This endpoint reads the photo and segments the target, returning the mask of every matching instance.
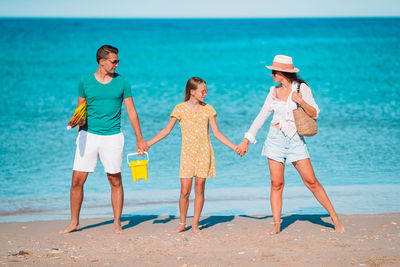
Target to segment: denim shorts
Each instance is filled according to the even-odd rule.
[[[304,138],[297,133],[291,138],[287,136],[281,131],[272,126],[271,126],[268,134],[263,146],[262,154],[270,159],[280,162],[284,163],[289,163],[297,161],[303,159],[309,158],[309,154],[305,143]]]

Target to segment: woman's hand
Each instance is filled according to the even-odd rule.
[[[241,157],[247,153],[248,151],[248,146],[249,140],[245,138],[244,138],[242,142],[238,145],[238,149],[240,152],[238,153]]]
[[[301,93],[293,92],[292,95],[292,100],[297,103],[301,106],[302,106],[303,101],[304,101],[302,97],[302,94]]]
[[[240,146],[236,146],[235,145],[234,150],[239,156],[241,156],[242,150],[238,147]]]

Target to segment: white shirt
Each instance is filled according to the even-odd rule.
[[[293,110],[297,108],[296,102],[292,101],[292,93],[297,90],[298,82],[292,82],[292,90],[289,95],[286,102],[276,97],[276,88],[272,86],[268,95],[261,110],[253,122],[249,129],[245,134],[245,138],[249,140],[253,144],[257,143],[255,138],[258,132],[272,112],[274,112],[273,119],[272,117],[271,125],[279,124],[281,131],[290,138],[294,136],[297,131],[294,120],[293,114]],[[319,108],[314,99],[310,88],[303,82],[300,87],[300,92],[304,101],[316,109],[317,115],[315,119],[317,118],[320,111]]]

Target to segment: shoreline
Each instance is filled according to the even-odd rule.
[[[195,235],[190,229],[183,233],[177,234],[169,233],[180,222],[176,216],[140,215],[127,216],[122,219],[123,235],[113,234],[113,220],[109,218],[81,219],[81,230],[61,236],[58,232],[66,227],[69,221],[63,220],[27,222],[0,223],[0,264],[7,266],[41,266],[54,265],[75,266],[105,266],[109,265],[128,266],[180,266],[184,267],[195,266],[303,266],[351,266],[398,266],[400,262],[400,213],[382,213],[384,214],[338,215],[347,231],[341,234],[332,232],[333,226],[328,215],[283,215],[282,220],[282,232],[270,237],[265,233],[271,228],[272,215],[251,216],[247,215],[233,216],[202,216],[200,222],[203,232]],[[187,221],[189,229],[192,218]]]
[[[400,211],[400,206],[398,202],[398,193],[400,189],[400,185],[393,185],[324,186],[324,187],[338,214],[368,214],[395,213]],[[272,214],[271,210],[268,189],[264,187],[260,188],[249,187],[247,188],[231,188],[227,189],[217,188],[207,188],[205,195],[205,204],[202,212],[203,216],[219,215],[224,216],[258,214]],[[0,197],[7,204],[0,208],[0,222],[19,222],[49,220],[66,220],[70,219],[69,194],[65,194],[61,197],[49,196],[38,200],[36,196],[28,196],[11,199],[6,196]],[[128,187],[125,191],[123,216],[144,215],[179,215],[178,205],[179,190],[133,190]],[[304,186],[298,187],[288,187],[284,189],[282,214],[326,214],[325,210],[317,201],[310,191]],[[105,218],[113,216],[109,193],[94,193],[90,191],[85,193],[85,197],[80,214],[82,219],[93,218]],[[191,194],[189,207],[193,207],[194,194]],[[189,208],[188,215],[193,215],[193,208]]]

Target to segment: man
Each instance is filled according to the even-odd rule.
[[[77,145],[74,163],[71,190],[70,194],[71,208],[71,218],[70,225],[60,233],[68,233],[80,229],[79,222],[79,217],[81,206],[83,199],[83,186],[87,178],[89,171],[93,173],[99,156],[103,165],[111,187],[111,197],[114,216],[114,229],[115,233],[123,233],[121,226],[121,216],[123,204],[123,190],[121,176],[122,152],[123,154],[124,137],[120,129],[122,100],[124,102],[128,116],[134,130],[137,142],[136,147],[137,151],[141,154],[149,149],[142,136],[138,116],[133,102],[130,84],[122,77],[115,72],[119,62],[118,55],[118,49],[109,45],[104,45],[98,49],[97,53],[98,71],[82,78],[79,85],[78,106],[85,101],[87,102],[87,121],[80,121],[80,129],[77,140]]]

